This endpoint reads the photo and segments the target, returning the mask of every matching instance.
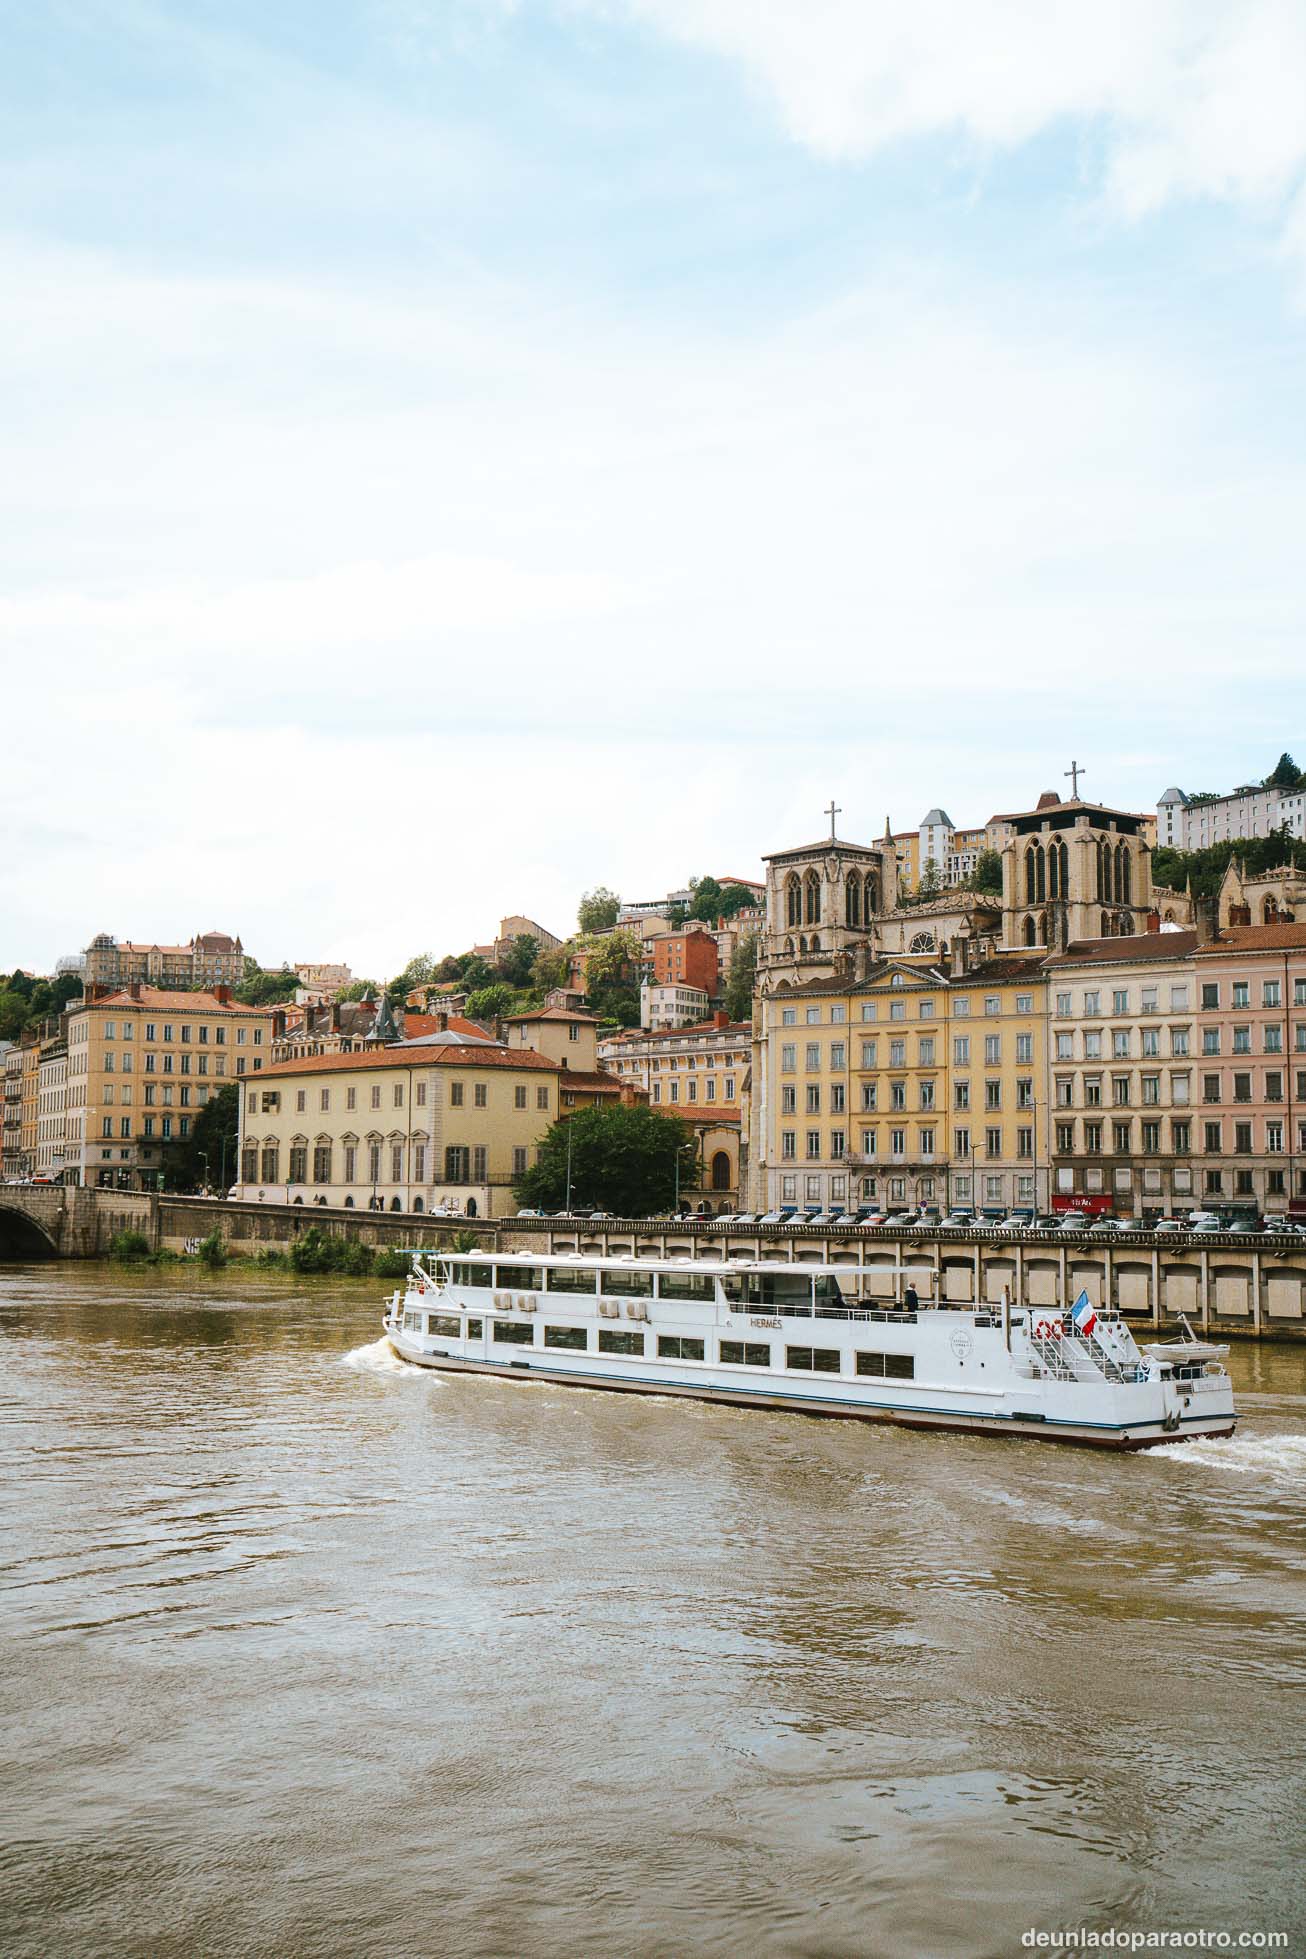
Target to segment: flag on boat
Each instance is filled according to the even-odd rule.
[[[1085,1289],[1081,1291],[1072,1309],[1072,1319],[1076,1332],[1083,1336],[1090,1336],[1097,1324],[1098,1316]]]

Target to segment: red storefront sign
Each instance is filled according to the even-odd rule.
[[[1054,1212],[1077,1211],[1093,1217],[1109,1214],[1113,1208],[1113,1199],[1109,1194],[1076,1196],[1070,1195],[1053,1195],[1052,1206]]]

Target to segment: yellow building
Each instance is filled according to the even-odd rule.
[[[436,1035],[389,1047],[304,1057],[266,1069],[241,1098],[238,1195],[267,1201],[422,1212],[454,1209],[468,1216],[499,1217],[516,1212],[511,1181],[533,1163],[538,1142],[559,1113],[559,1084],[565,1077],[558,1063],[529,1049]]]
[[[753,1178],[756,1203],[826,1210],[862,1204],[888,1209],[926,1207],[994,1210],[1041,1205],[1047,1200],[1046,1134],[1039,1152],[1040,1111],[1046,1129],[1046,986],[1039,957],[975,957],[960,943],[950,963],[928,956],[891,955],[867,966],[864,973],[777,987],[758,1002],[764,1071],[757,1134],[762,1158]]]
[[[114,1188],[153,1188],[157,1182],[165,1145],[188,1137],[196,1115],[227,1082],[262,1071],[269,1062],[273,1009],[236,1004],[224,985],[211,992],[170,991],[135,984],[109,992],[97,991],[68,1009],[66,1181]],[[219,1179],[220,1164],[211,1165],[212,1180]]]

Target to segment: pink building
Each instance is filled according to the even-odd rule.
[[[1200,1177],[1199,1200],[1210,1209],[1233,1207],[1306,1216],[1306,924],[1227,926],[1214,942],[1198,947],[1195,956],[1196,1002],[1194,1161]]]

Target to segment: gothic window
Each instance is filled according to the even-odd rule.
[[[865,881],[865,894],[864,915],[865,921],[869,924],[879,911],[880,905],[878,883],[873,875],[868,875]]]
[[[1068,863],[1066,846],[1063,838],[1055,838],[1050,845],[1048,852],[1048,895],[1053,898],[1066,897],[1068,886]]]
[[[814,869],[807,873],[804,885],[804,921],[808,924],[819,924],[821,920],[821,894],[819,877]]]
[[[1048,921],[1046,912],[1042,912],[1039,917],[1038,926],[1039,938],[1038,942],[1046,946],[1049,942],[1048,935]]]
[[[789,956],[792,956],[794,949],[794,941],[791,936],[785,938],[784,945],[784,953]]]
[[[786,879],[784,888],[785,900],[785,922],[788,927],[802,923],[801,910],[801,889],[799,879],[795,873],[790,873]]]
[[[806,954],[808,948],[806,936],[804,935],[799,937],[799,950],[800,954]]]
[[[933,934],[928,932],[921,932],[913,936],[908,949],[912,953],[931,953],[936,949]]]
[[[1268,924],[1278,921],[1278,908],[1276,898],[1271,894],[1264,899],[1262,908],[1263,914],[1263,922]]]
[[[809,948],[811,952],[815,953],[821,951],[821,943],[819,935],[813,935]]]
[[[1027,947],[1032,947],[1037,943],[1035,918],[1031,915],[1027,915],[1024,922],[1024,942]]]
[[[1112,936],[1111,922],[1109,914],[1103,910],[1101,917],[1101,937],[1107,937]]]
[[[846,922],[849,927],[858,927],[861,922],[861,881],[857,874],[853,873],[847,878],[845,892]]]
[[[1044,850],[1041,844],[1035,843],[1029,846],[1026,853],[1026,899],[1028,903],[1040,903],[1046,898],[1046,871]]]
[[[1096,895],[1099,903],[1108,902],[1111,896],[1109,851],[1104,839],[1099,838],[1096,845],[1097,874],[1096,881]],[[1106,934],[1106,925],[1104,920],[1103,931]]]
[[[731,1166],[729,1156],[725,1151],[714,1153],[711,1166],[711,1188],[717,1192],[731,1189]]]

